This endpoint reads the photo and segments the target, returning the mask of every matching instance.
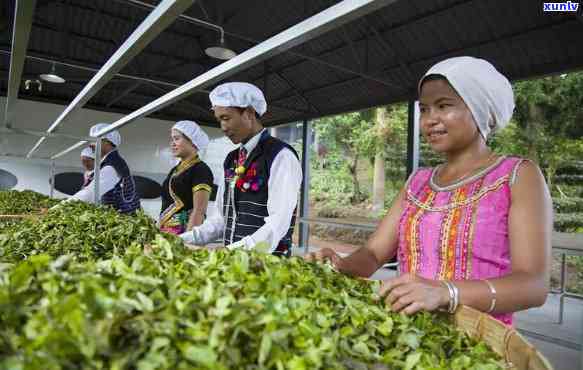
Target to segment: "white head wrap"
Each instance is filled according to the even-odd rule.
[[[193,121],[188,121],[179,121],[171,128],[179,131],[187,137],[196,147],[200,151],[205,150],[209,143],[209,139],[206,133],[202,130],[198,124]]]
[[[213,89],[209,95],[212,106],[231,107],[239,107],[243,108],[252,107],[259,116],[261,116],[267,111],[267,104],[263,92],[257,87],[249,83],[239,82],[228,83],[222,84]]]
[[[81,153],[81,157],[85,157],[93,159],[95,159],[95,156],[93,150],[89,147],[87,147],[83,149]]]
[[[496,70],[494,66],[485,60],[472,57],[465,56],[450,58],[438,63],[429,69],[419,83],[419,94],[424,80],[428,75],[440,75],[444,77],[463,100],[470,110],[482,136],[487,139],[492,130],[504,128],[511,119],[515,105],[512,87],[508,79]]]
[[[121,143],[121,136],[117,130],[113,130],[101,138],[106,139],[116,146],[116,147],[120,145]],[[110,125],[106,123],[98,123],[91,127],[89,135],[93,137],[97,137],[97,133],[106,128]]]

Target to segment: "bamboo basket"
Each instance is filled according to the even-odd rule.
[[[16,220],[24,219],[29,218],[36,218],[40,216],[41,215],[35,214],[0,214],[0,219],[11,220],[11,219]]]
[[[0,214],[0,220],[16,220],[31,219],[35,219],[39,218],[45,214],[43,213],[31,213],[29,214]]]
[[[456,327],[466,333],[471,337],[484,341],[487,345],[504,359],[508,365],[508,369],[525,370],[552,370],[553,368],[543,355],[531,344],[515,329],[504,324],[489,315],[466,306],[461,306],[453,316],[453,321]]]
[[[48,212],[48,208],[41,208],[31,213],[19,214],[0,214],[0,220],[4,219],[5,220],[11,220],[27,219],[27,218],[31,219],[35,219],[47,214]]]

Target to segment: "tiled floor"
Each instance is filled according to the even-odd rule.
[[[580,351],[571,347],[577,346],[580,348],[583,341],[583,301],[569,298],[565,300],[564,322],[560,325],[557,323],[559,304],[558,296],[550,294],[544,306],[516,313],[516,327],[529,333],[523,332],[526,336],[552,364],[556,370],[568,370],[583,369],[583,357]]]

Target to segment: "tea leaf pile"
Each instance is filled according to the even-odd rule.
[[[18,236],[0,232],[0,369],[295,369],[470,369],[487,370],[502,369],[502,362],[482,343],[478,343],[457,331],[444,316],[424,313],[409,317],[388,312],[375,293],[379,283],[353,279],[335,272],[328,265],[308,263],[299,258],[284,259],[256,252],[187,250],[178,238],[157,232],[154,224],[138,215],[134,221],[106,209],[78,203],[72,203],[37,220],[26,220],[19,224]],[[143,244],[149,243],[151,252],[144,253]]]
[[[115,254],[123,254],[124,250],[134,242],[145,244],[153,240],[158,231],[155,224],[144,212],[139,212],[133,216],[122,215],[108,207],[98,207],[80,202],[69,202],[54,210],[50,210],[47,214],[33,219],[26,219],[2,229],[0,236],[0,259],[7,262],[14,262],[39,253],[45,253],[55,257],[65,254],[74,254],[76,258],[83,260],[90,260],[110,258]]]
[[[28,214],[30,213],[39,212],[41,208],[49,208],[58,203],[59,201],[33,191],[27,190],[22,191],[10,190],[5,191],[0,191],[0,214]]]

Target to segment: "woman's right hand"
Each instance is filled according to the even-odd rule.
[[[324,248],[315,252],[311,252],[304,257],[305,260],[312,262],[312,261],[321,262],[329,261],[338,271],[342,271],[342,267],[344,267],[344,261],[342,257],[336,253],[333,249],[329,248]]]

